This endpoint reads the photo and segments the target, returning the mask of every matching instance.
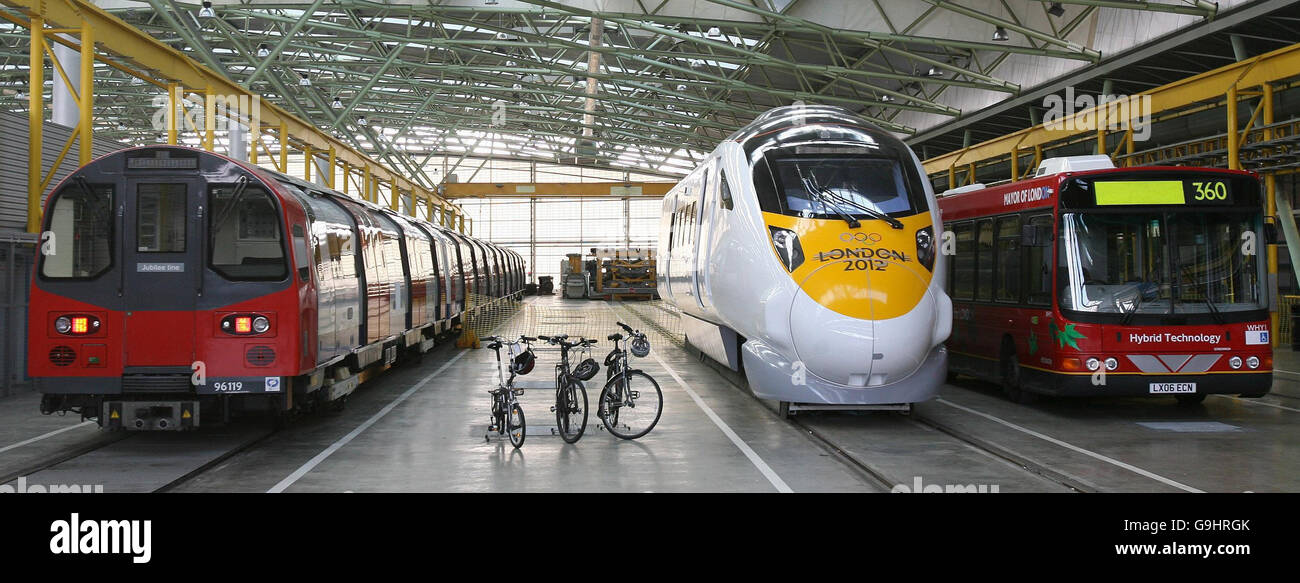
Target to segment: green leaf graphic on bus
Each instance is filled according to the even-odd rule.
[[[1079,348],[1075,340],[1088,338],[1075,330],[1075,324],[1067,324],[1063,330],[1058,328],[1054,321],[1050,326],[1051,332],[1056,338],[1061,349],[1067,344],[1078,351]]]

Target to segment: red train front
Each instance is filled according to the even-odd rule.
[[[50,195],[45,208],[42,252],[32,280],[28,369],[43,396],[42,412],[74,411],[109,428],[185,429],[244,410],[288,411],[307,396],[330,402],[346,396],[357,385],[357,373],[374,363],[386,364],[409,352],[429,350],[435,337],[453,331],[477,287],[516,280],[523,267],[512,254],[273,172],[207,152],[166,146],[125,150],[96,160],[65,179]]]

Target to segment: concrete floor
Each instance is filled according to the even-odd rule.
[[[486,350],[437,349],[417,365],[400,366],[362,387],[342,412],[310,415],[181,484],[176,490],[195,492],[614,492],[880,492],[893,485],[996,485],[999,492],[1057,492],[1300,491],[1300,359],[1280,349],[1277,368],[1298,371],[1294,378],[1279,373],[1274,393],[1259,401],[1212,396],[1201,407],[1183,408],[1170,399],[1047,400],[1030,406],[1008,403],[991,385],[969,380],[945,387],[938,400],[920,404],[912,416],[884,413],[804,415],[796,425],[777,418],[768,404],[754,398],[654,330],[652,356],[633,363],[657,379],[664,393],[664,413],[655,431],[637,441],[623,441],[605,433],[593,415],[583,440],[572,446],[551,435],[553,392],[529,389],[521,399],[531,430],[521,451],[494,435],[484,442],[489,404],[486,390],[495,385],[494,356]],[[33,395],[0,400],[0,477],[45,457],[66,456],[117,438],[71,419],[39,416]],[[646,329],[632,312],[644,313],[645,307],[552,298],[531,298],[524,312],[500,326],[500,333],[585,334],[602,340],[594,354],[599,362],[610,347],[604,336],[615,331],[615,319]],[[556,354],[540,350],[537,368],[527,380],[549,380]],[[61,475],[93,481],[95,469],[69,463]],[[589,398],[593,404],[600,389],[590,382]]]

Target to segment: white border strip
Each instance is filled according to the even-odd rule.
[[[742,452],[769,482],[781,493],[792,493],[793,491],[760,456],[737,435],[670,366],[654,354],[654,360],[660,364],[686,392],[709,418]]]
[[[1276,408],[1296,412],[1300,412],[1300,409],[1294,408],[1254,399],[1246,399],[1225,395],[1215,395],[1217,396],[1249,405],[1264,406]]]
[[[332,444],[267,491],[267,493],[281,493],[332,455],[386,415],[467,353],[469,350],[463,350],[395,399],[371,417],[342,438]]]
[[[996,417],[946,400],[938,397],[935,401],[949,406],[987,419],[1016,430],[1065,448],[1114,465],[1187,492],[1204,493],[1203,491],[1115,459],[1096,453],[1001,419]]]
[[[89,421],[55,430],[36,437],[32,438],[7,446],[0,448],[0,454],[13,450],[62,433],[70,431],[89,425],[95,425],[95,422]]]

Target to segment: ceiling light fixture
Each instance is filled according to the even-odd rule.
[[[342,109],[344,106],[340,98],[336,96],[331,103],[331,107],[334,109]]]
[[[930,77],[936,77],[936,78],[944,76],[944,72],[936,67],[932,67],[927,71],[926,75]]]
[[[1063,16],[1064,12],[1064,8],[1060,2],[1052,2],[1047,10],[1050,15],[1057,17]]]
[[[997,26],[993,34],[992,39],[994,41],[1005,41],[1009,40],[1009,35],[1006,29],[1001,26]]]
[[[299,81],[299,85],[304,87],[313,85],[307,74],[302,74]]]
[[[266,58],[270,56],[270,51],[268,45],[264,43],[260,43],[258,47],[256,54],[260,58]]]
[[[210,18],[215,17],[215,12],[212,5],[211,1],[206,0],[202,2],[202,6],[198,12],[198,16],[201,18]]]
[[[720,28],[715,26],[708,29],[706,33],[706,37],[712,39],[719,39],[723,38]]]
[[[363,115],[357,119],[357,121],[358,125],[363,126],[369,125],[368,124],[367,118]]]

